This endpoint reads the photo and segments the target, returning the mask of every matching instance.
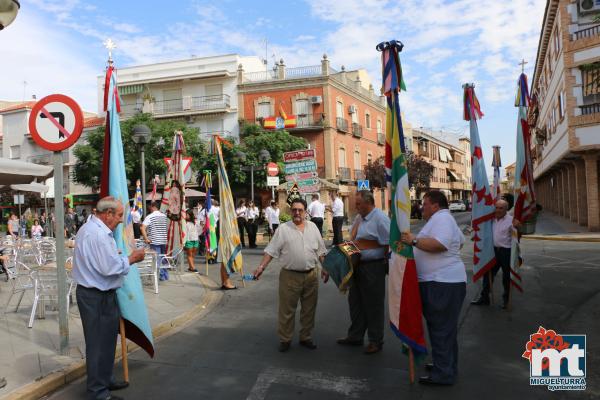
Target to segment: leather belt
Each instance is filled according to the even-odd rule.
[[[300,270],[284,269],[287,271],[299,273],[309,273],[313,271],[315,269],[313,268],[312,268],[308,270],[304,270],[300,271]]]

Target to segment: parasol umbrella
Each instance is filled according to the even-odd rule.
[[[0,185],[21,184],[27,184],[37,179],[40,180],[44,180],[52,176],[53,176],[53,167],[49,166],[25,162],[24,161],[0,158]]]

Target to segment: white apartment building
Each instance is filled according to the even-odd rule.
[[[217,134],[226,137],[239,139],[237,72],[239,64],[243,64],[246,71],[265,71],[265,66],[258,57],[243,57],[235,54],[206,57],[195,57],[188,59],[117,69],[117,80],[122,102],[121,119],[129,118],[139,111],[150,113],[157,119],[183,119],[189,126],[199,128],[202,139],[209,139],[211,135]],[[98,113],[103,114],[103,96],[104,74],[98,77]]]

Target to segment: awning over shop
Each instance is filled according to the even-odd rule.
[[[123,96],[124,95],[128,95],[142,93],[144,89],[144,85],[142,84],[134,84],[136,85],[131,85],[123,86],[119,87],[119,94]]]
[[[458,174],[451,170],[450,169],[446,169],[448,174],[453,182],[461,181],[461,179]]]
[[[48,192],[48,191],[50,187],[49,186],[33,182],[35,183],[27,184],[18,184],[10,185],[10,189],[21,192],[31,192],[44,193]]]

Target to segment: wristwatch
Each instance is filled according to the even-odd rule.
[[[412,246],[416,246],[417,244],[417,239],[415,239],[417,238],[413,239],[411,243],[412,243]]]

